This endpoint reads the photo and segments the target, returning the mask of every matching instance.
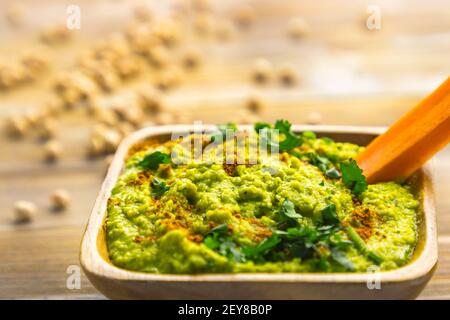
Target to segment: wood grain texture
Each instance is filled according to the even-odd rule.
[[[269,122],[282,117],[296,123],[304,123],[310,112],[320,112],[324,124],[387,126],[419,101],[450,74],[450,53],[450,7],[447,0],[414,0],[399,4],[389,1],[377,1],[382,11],[382,29],[378,32],[368,31],[363,25],[367,2],[348,0],[345,6],[336,6],[334,0],[311,2],[257,0],[258,19],[253,29],[238,33],[229,43],[221,43],[189,33],[184,44],[195,43],[208,57],[200,70],[185,77],[182,86],[164,96],[168,110],[178,110],[189,119],[215,123],[231,120],[242,114],[245,97],[254,93],[260,94],[268,104],[259,117]],[[103,298],[82,275],[82,290],[66,289],[67,267],[78,264],[79,246],[83,230],[104,176],[105,168],[101,161],[86,161],[85,146],[94,123],[82,109],[62,115],[57,136],[66,148],[60,163],[49,166],[42,162],[42,145],[32,135],[17,142],[0,133],[0,298],[55,298],[60,299]],[[0,93],[0,126],[7,115],[18,114],[35,109],[49,96],[51,82],[57,71],[70,69],[81,52],[112,32],[123,30],[131,19],[133,6],[141,0],[103,1],[79,0],[83,16],[82,28],[70,43],[50,50],[52,65],[49,73],[33,84],[8,93]],[[439,264],[435,274],[419,298],[450,298],[450,182],[450,148],[446,147],[434,158],[436,203],[439,238]],[[24,0],[28,10],[33,13],[21,29],[12,29],[0,17],[0,59],[9,61],[30,47],[37,46],[38,29],[48,23],[60,22],[70,1],[40,1]],[[250,66],[256,57],[267,57],[277,66],[287,62],[292,63],[299,74],[300,84],[292,89],[281,88],[276,82],[260,88],[250,84]],[[13,226],[9,217],[14,201],[22,199],[35,201],[40,209],[36,218],[29,226]],[[66,214],[56,215],[48,210],[48,195],[54,188],[65,187],[72,193],[72,205]],[[293,42],[285,37],[287,21],[294,16],[303,16],[311,26],[311,33],[303,41]],[[126,84],[112,96],[125,96],[129,90],[142,83],[150,83],[154,80],[150,71],[140,78]],[[218,14],[229,15],[241,1],[213,1]],[[151,2],[156,13],[164,11],[163,2]],[[7,1],[0,3],[0,12],[5,12]]]

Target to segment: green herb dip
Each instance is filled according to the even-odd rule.
[[[109,255],[113,264],[126,269],[154,273],[191,274],[200,273],[275,272],[366,272],[374,265],[383,270],[395,269],[407,263],[413,253],[417,239],[416,221],[418,212],[418,201],[407,184],[389,182],[370,185],[360,194],[354,194],[349,185],[344,183],[339,163],[357,156],[364,148],[353,144],[335,142],[327,138],[316,138],[313,133],[307,132],[297,136],[301,144],[280,155],[276,171],[267,163],[232,165],[197,163],[174,165],[165,155],[171,153],[178,142],[170,141],[162,144],[152,143],[142,144],[133,149],[127,159],[125,168],[112,191],[107,207],[106,238]]]

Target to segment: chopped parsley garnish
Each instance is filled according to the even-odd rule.
[[[139,162],[138,161],[138,166],[139,166],[145,169],[156,170],[158,169],[160,164],[166,164],[170,163],[170,155],[159,151],[155,151],[155,152],[148,154]]]
[[[280,135],[284,136],[284,139],[279,142],[279,149],[281,152],[288,151],[292,149],[301,145],[302,143],[302,138],[291,131],[291,123],[286,120],[277,120],[274,126],[274,128],[278,130]]]
[[[346,187],[350,189],[354,195],[359,195],[364,192],[367,188],[367,184],[366,179],[362,171],[358,166],[355,160],[351,159],[349,161],[345,161],[340,163],[340,167],[342,174],[342,179]]]
[[[333,203],[326,206],[326,207],[321,210],[321,213],[324,224],[329,225],[338,225],[340,222],[339,218],[336,212],[336,205]]]
[[[337,179],[341,176],[339,171],[333,166],[332,167],[332,162],[326,157],[325,156],[321,156],[315,153],[309,153],[306,155],[308,158],[310,163],[314,165],[320,169],[325,175],[326,176],[333,179]]]
[[[349,226],[348,225],[345,229],[350,239],[354,244],[355,248],[362,254],[367,256],[367,257],[378,265],[382,263],[384,259],[375,253],[375,252],[368,250],[364,241],[359,235],[353,227]]]
[[[255,122],[254,128],[257,133],[261,132],[260,131],[260,130],[265,129],[271,129],[272,127],[272,125],[268,123],[258,122],[256,124]]]
[[[242,249],[243,253],[247,259],[254,259],[264,255],[279,244],[281,240],[279,236],[276,233],[271,236],[261,241],[258,245],[251,247],[246,247]]]
[[[294,205],[290,200],[286,199],[283,203],[281,210],[281,213],[287,217],[293,219],[303,218],[301,217],[303,216],[299,214],[295,211],[295,207]]]
[[[325,173],[326,176],[333,179],[337,179],[341,177],[341,175],[339,171],[335,168],[333,166],[333,168],[326,170]]]
[[[205,238],[203,242],[209,249],[217,251],[220,254],[227,257],[229,260],[233,260],[237,262],[241,262],[245,259],[240,250],[236,245],[232,238],[228,233],[228,224],[221,224],[211,230]]]
[[[166,183],[162,181],[155,177],[151,182],[151,192],[154,197],[159,198],[167,191],[171,188],[170,187],[166,185]]]

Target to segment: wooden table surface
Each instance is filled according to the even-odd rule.
[[[264,98],[267,108],[258,116],[267,122],[284,117],[294,123],[304,123],[311,112],[320,112],[324,124],[371,126],[387,126],[416,103],[450,74],[450,5],[444,0],[396,2],[390,1],[349,1],[337,8],[333,0],[304,2],[259,0],[250,2],[257,13],[255,23],[249,30],[237,31],[228,43],[197,36],[186,28],[181,47],[194,44],[204,52],[204,64],[198,72],[184,75],[182,86],[166,95],[167,110],[182,113],[186,119],[215,123],[248,116],[243,110],[244,99],[256,92]],[[104,299],[82,274],[81,288],[73,290],[67,288],[68,268],[79,265],[79,247],[84,228],[106,170],[102,160],[87,160],[85,156],[86,143],[95,122],[82,110],[74,110],[61,115],[57,137],[66,146],[61,161],[52,165],[42,162],[42,145],[32,135],[16,141],[1,133],[0,138],[0,298],[65,299]],[[111,33],[123,30],[132,17],[132,8],[138,1],[84,1],[79,1],[82,12],[82,26],[68,45],[50,49],[52,69],[35,84],[0,94],[0,121],[12,114],[18,114],[37,108],[42,101],[51,94],[50,84],[57,72],[71,67],[78,54]],[[420,297],[450,299],[450,148],[446,147],[433,159],[439,236],[439,267]],[[66,8],[70,1],[24,1],[28,15],[21,29],[10,28],[0,16],[0,61],[8,61],[28,48],[37,45],[37,30],[46,23],[64,21]],[[293,88],[282,88],[275,83],[258,88],[249,81],[251,62],[259,56],[268,58],[277,66],[290,61],[298,73],[301,82]],[[29,200],[36,203],[39,210],[34,220],[28,225],[14,225],[9,217],[16,200]],[[71,192],[72,203],[67,212],[56,214],[49,210],[49,195],[55,188],[65,188]],[[310,29],[305,39],[295,42],[285,36],[287,20],[301,15],[308,21]],[[363,25],[368,3],[380,5],[383,28],[371,32]],[[227,17],[241,1],[212,1],[215,15]],[[146,69],[143,76],[124,86],[111,96],[125,96],[136,85],[150,81],[151,72]],[[149,1],[157,16],[167,11],[167,2]],[[0,12],[4,12],[9,1],[1,1]]]

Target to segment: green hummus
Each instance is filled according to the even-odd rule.
[[[417,239],[416,225],[418,202],[408,185],[391,182],[369,185],[358,191],[344,180],[344,168],[339,164],[356,157],[364,148],[353,144],[335,142],[327,138],[317,138],[310,131],[296,136],[294,147],[280,153],[276,166],[269,162],[252,164],[222,164],[203,161],[187,164],[175,164],[164,155],[170,155],[177,146],[177,140],[164,143],[151,142],[140,144],[131,150],[124,170],[112,191],[107,207],[106,238],[109,255],[113,264],[126,269],[154,273],[190,274],[197,273],[278,272],[368,272],[374,265],[383,270],[395,269],[407,263],[413,253]],[[211,136],[202,135],[203,148],[211,142]],[[220,143],[209,152],[223,147]]]

